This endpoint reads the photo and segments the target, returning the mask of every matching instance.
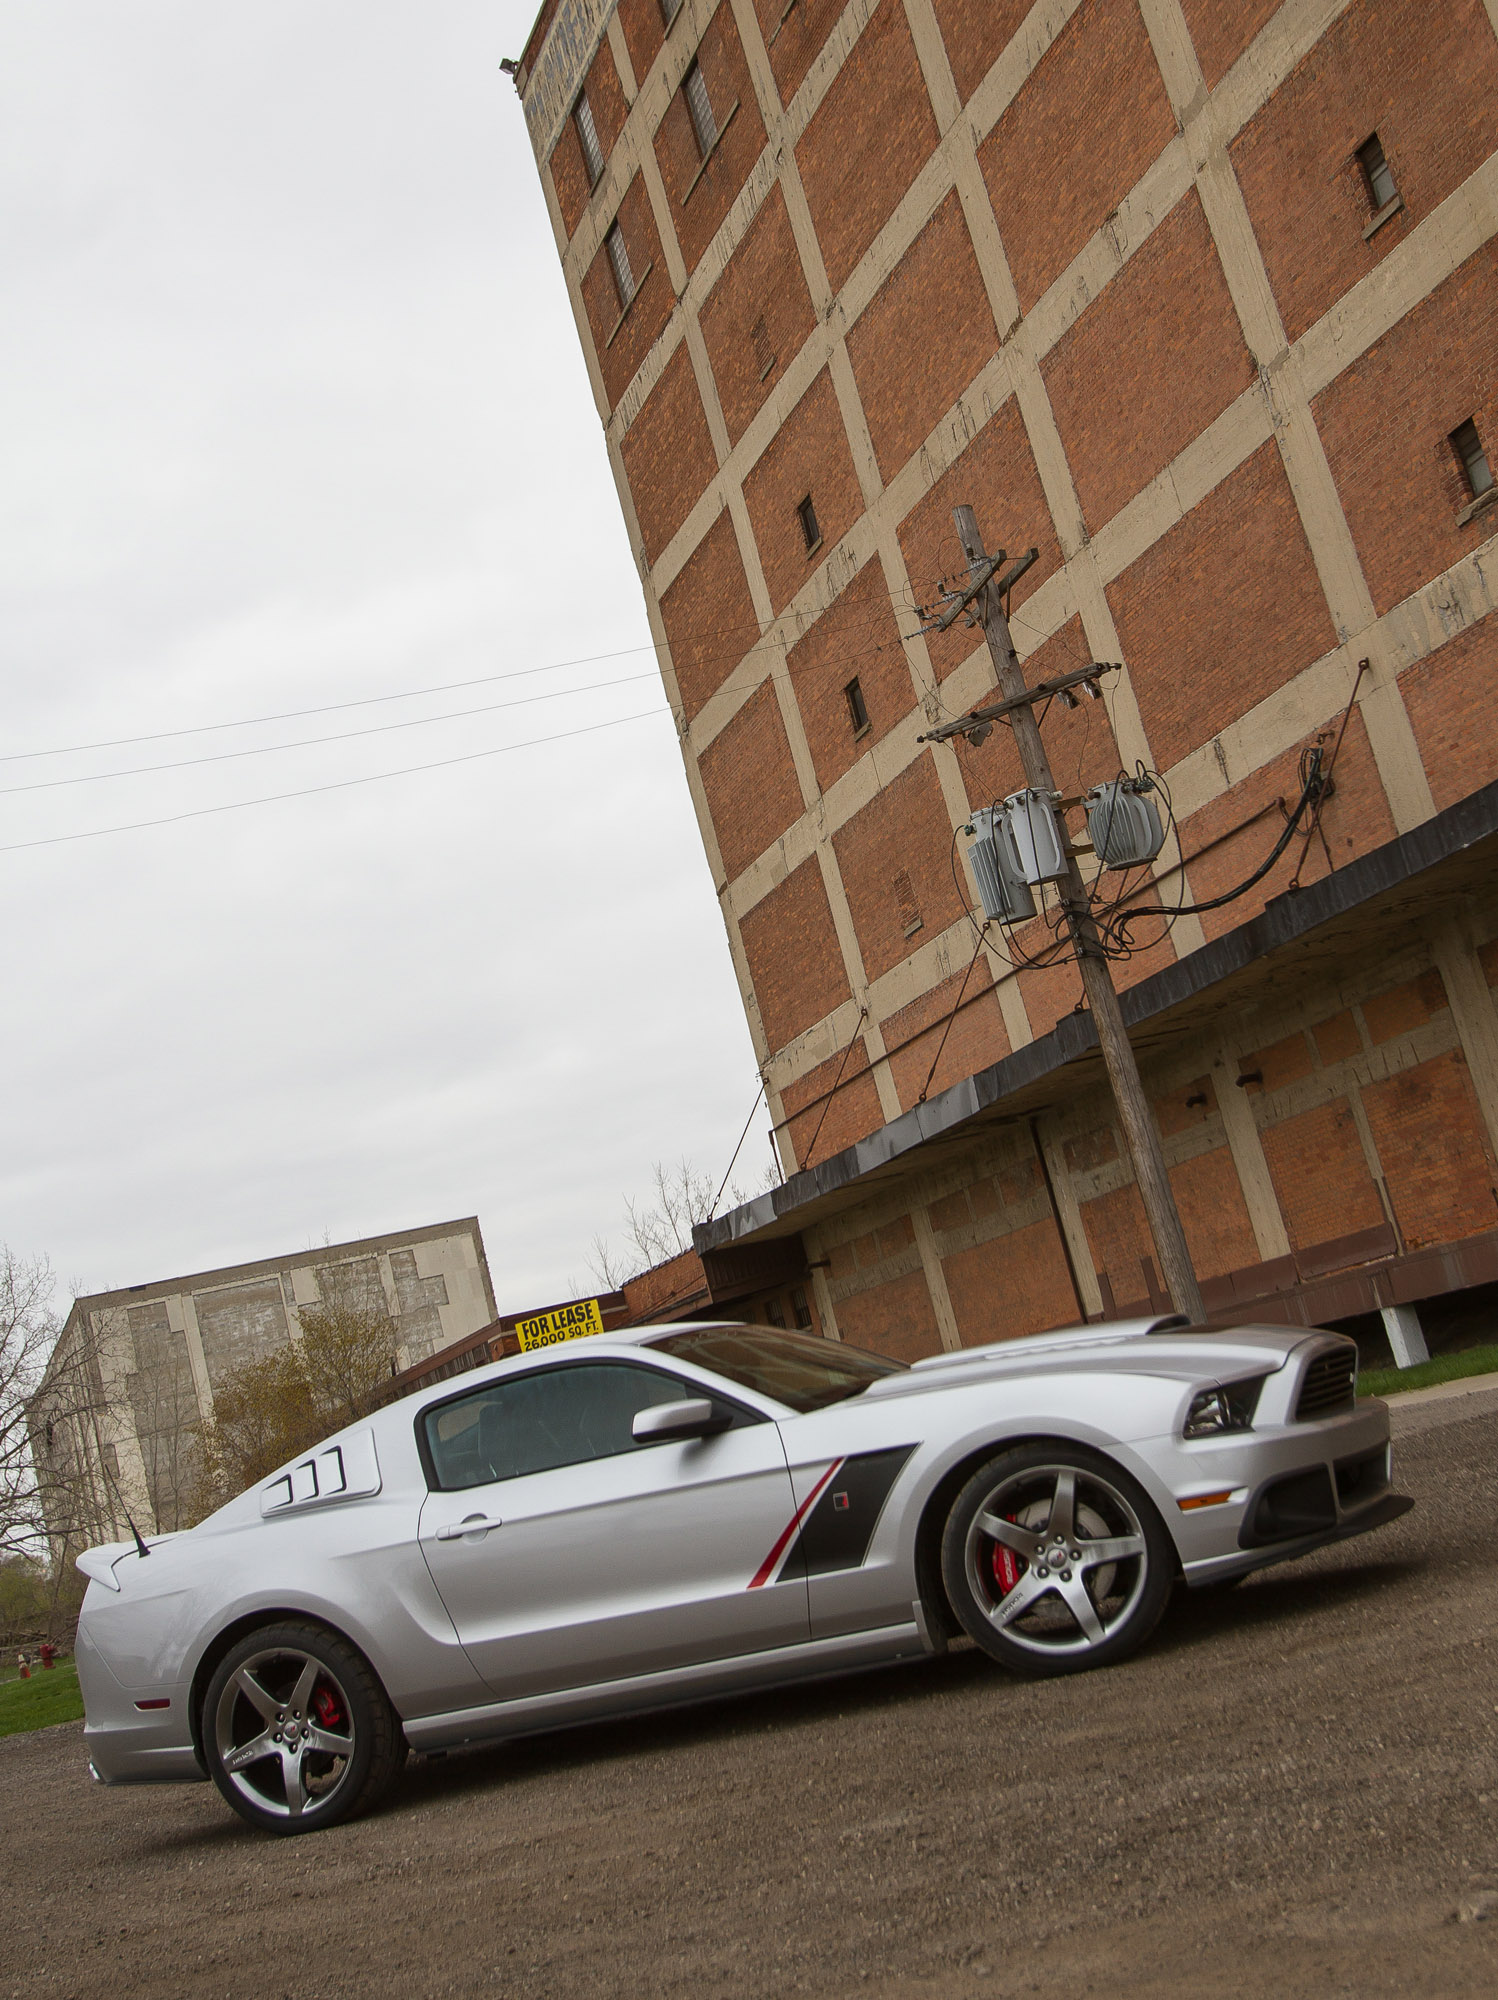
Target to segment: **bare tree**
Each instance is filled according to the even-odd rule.
[[[139,1507],[142,1496],[128,1500],[121,1485],[118,1443],[123,1427],[106,1385],[106,1372],[116,1373],[110,1342],[119,1343],[119,1330],[107,1319],[74,1311],[55,1340],[27,1413],[38,1514],[58,1572],[65,1568],[68,1555],[92,1543],[118,1538],[126,1532],[131,1505]]]
[[[171,1328],[164,1305],[155,1303],[126,1310],[123,1332],[129,1334],[125,1352],[134,1364],[123,1381],[154,1525],[157,1532],[171,1532],[192,1525],[209,1508],[199,1438],[200,1407],[186,1340],[181,1330]]]
[[[625,1198],[626,1227],[624,1244],[617,1246],[599,1234],[594,1238],[587,1266],[602,1289],[618,1290],[642,1272],[692,1249],[692,1228],[711,1219],[719,1190],[713,1180],[684,1158],[673,1168],[657,1160],[651,1168],[652,1195],[639,1199]],[[737,1183],[722,1191],[729,1204],[738,1205],[751,1198]],[[762,1182],[765,1189],[780,1185],[778,1169],[771,1165]]]
[[[0,1557],[34,1557],[43,1545],[45,1528],[42,1488],[46,1467],[39,1472],[33,1448],[31,1403],[41,1384],[59,1328],[51,1304],[55,1280],[46,1258],[23,1258],[5,1246],[0,1249]]]

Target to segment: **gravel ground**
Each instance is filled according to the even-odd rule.
[[[34,1996],[514,1996],[514,2000],[809,1994],[906,2000],[1036,1994],[1456,1996],[1498,1993],[1498,1894],[1498,1802],[1498,1391],[1400,1409],[1398,1479],[1418,1508],[1394,1526],[1211,1598],[1181,1598],[1144,1654],[1111,1672],[1035,1685],[1006,1679],[969,1648],[946,1659],[772,1698],[582,1731],[410,1768],[382,1812],[313,1838],[275,1842],[244,1828],[207,1786],[104,1791],[86,1781],[79,1724],[0,1742],[0,1816],[5,1848],[0,1995]]]

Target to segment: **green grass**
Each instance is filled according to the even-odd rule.
[[[34,1665],[30,1680],[12,1679],[0,1686],[0,1736],[30,1731],[83,1718],[84,1709],[75,1666],[70,1662],[60,1663],[49,1672]]]
[[[1498,1344],[1491,1344],[1439,1357],[1406,1369],[1392,1367],[1365,1371],[1360,1374],[1358,1388],[1359,1395],[1386,1396],[1467,1377],[1498,1372]]]

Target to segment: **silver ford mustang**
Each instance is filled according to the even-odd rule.
[[[105,1783],[208,1778],[252,1824],[283,1834],[324,1827],[372,1805],[413,1747],[426,1752],[939,1652],[963,1631],[1004,1668],[1046,1676],[1113,1663],[1147,1640],[1175,1583],[1214,1585],[1392,1520],[1413,1503],[1393,1493],[1385,1406],[1355,1399],[1356,1346],[1337,1334],[1257,1327],[1202,1333],[1169,1318],[1081,1328],[902,1364],[838,1343],[757,1326],[694,1323],[613,1333],[493,1365],[409,1397],[354,1425],[185,1533],[89,1550],[78,1563],[90,1580],[76,1644],[92,1773]]]

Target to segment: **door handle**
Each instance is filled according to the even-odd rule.
[[[502,1526],[502,1520],[476,1514],[467,1517],[461,1522],[444,1524],[436,1530],[436,1540],[440,1542],[450,1542],[472,1535],[481,1535],[492,1529]]]

